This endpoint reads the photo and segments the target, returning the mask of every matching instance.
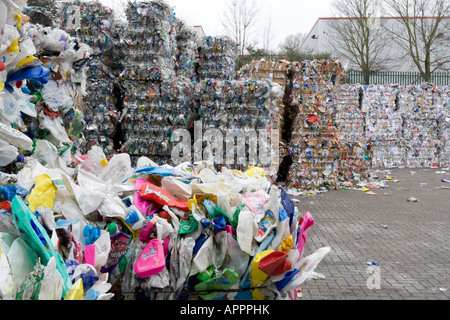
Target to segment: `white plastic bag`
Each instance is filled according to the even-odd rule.
[[[51,142],[44,140],[37,140],[36,143],[35,152],[31,158],[37,159],[45,168],[50,169],[60,169],[69,176],[73,176],[75,171],[73,168],[69,168],[59,156],[57,149]]]
[[[12,292],[13,288],[13,280],[12,273],[8,258],[7,256],[14,241],[14,238],[9,233],[1,232],[0,235],[0,298],[4,298]]]
[[[323,259],[332,249],[329,247],[322,247],[312,254],[302,259],[296,264],[293,266],[300,271],[294,277],[286,286],[286,287],[282,290],[286,292],[299,287],[299,286],[311,276],[318,265]]]
[[[0,43],[0,61],[3,61],[5,66],[9,71],[15,67],[14,62],[18,54],[18,52],[7,51],[10,47],[12,43],[20,38],[20,35],[16,27],[12,26],[13,25],[6,24],[3,29],[2,37]]]
[[[106,230],[101,230],[101,232],[100,236],[95,242],[95,266],[96,268],[100,268],[106,264],[111,248],[111,243],[110,236],[109,232],[105,231]]]
[[[157,167],[158,165],[150,159],[147,157],[140,157],[137,162],[137,168],[140,168],[146,166],[153,167]]]
[[[258,225],[257,233],[255,236],[255,240],[260,243],[263,241],[278,224],[279,214],[279,190],[276,186],[272,186],[270,192],[270,199],[268,203],[264,207],[264,213],[256,217],[255,219]]]
[[[49,230],[52,231],[56,228],[56,224],[53,210],[48,208],[46,208],[43,206],[35,208],[35,211],[40,214],[39,221],[41,224]]]
[[[6,5],[2,2],[0,2],[0,32],[3,29],[6,23],[7,19],[7,9]]]
[[[77,180],[79,185],[84,188],[89,190],[93,193],[100,194],[107,193],[107,187],[104,181],[102,180],[92,173],[85,170],[84,169],[84,163],[83,163],[81,168],[78,168]]]
[[[11,123],[15,123],[20,116],[20,114],[21,108],[19,103],[15,97],[10,93],[10,92],[6,91],[2,93],[2,103],[0,106],[0,114],[7,120]]]
[[[58,112],[60,109],[65,110],[71,108],[74,104],[75,99],[72,95],[71,89],[67,83],[63,83],[59,84],[59,83],[53,80],[49,80],[44,86],[41,93],[43,99],[51,111]]]
[[[66,143],[70,143],[71,141],[63,125],[63,121],[62,117],[58,117],[54,119],[51,118],[47,116],[41,111],[39,115],[40,128],[48,130],[51,134],[53,139],[57,141],[58,143],[56,144]]]
[[[246,205],[253,215],[256,216],[263,214],[265,204],[270,200],[270,196],[264,191],[260,190],[256,192],[248,192],[244,194],[242,201],[242,203]]]
[[[19,153],[17,148],[1,140],[0,141],[0,167],[4,167],[16,160],[17,157]]]
[[[283,211],[283,215],[281,214],[277,214],[279,215],[279,219],[278,224],[276,230],[275,236],[269,248],[270,249],[274,250],[278,250],[279,247],[286,236],[290,234],[289,218],[286,213],[287,212]]]
[[[98,207],[98,212],[104,217],[114,218],[117,217],[121,218],[126,219],[127,213],[127,209],[125,205],[119,196],[115,196],[103,194],[104,195],[97,195],[97,197],[103,199],[101,203]]]
[[[193,250],[195,246],[195,240],[190,237],[186,237],[181,239],[179,243],[179,276],[176,280],[176,285],[174,289],[177,290],[183,286],[189,274],[192,260]]]
[[[56,268],[56,264],[55,257],[51,257],[47,265],[44,269],[44,277],[41,283],[41,288],[39,294],[39,300],[60,300],[63,292],[64,286],[62,277],[60,273]]]
[[[211,169],[207,168],[201,170],[198,175],[202,182],[206,184],[209,183],[218,183],[219,181],[219,180],[216,174]]]
[[[34,271],[34,267],[38,261],[38,257],[36,253],[32,250],[22,238],[17,238],[13,243],[7,256],[9,261],[13,277],[14,282],[14,289],[17,290],[26,278],[28,274]]]
[[[86,216],[91,213],[97,210],[103,200],[103,198],[97,195],[92,193],[89,189],[76,185],[70,178],[63,174],[62,179],[66,188],[76,201],[83,214]]]
[[[148,280],[148,283],[151,288],[156,288],[163,289],[170,285],[169,272],[165,267],[162,271],[155,275],[150,277]]]
[[[213,265],[214,261],[213,237],[209,236],[208,237],[199,250],[193,260],[193,264],[199,273],[206,271],[209,266]]]
[[[257,229],[256,223],[254,222],[253,215],[247,207],[244,207],[241,211],[239,215],[238,225],[236,230],[237,236],[237,241],[241,250],[249,255],[253,256],[254,252],[253,251],[254,246],[251,244],[254,240],[254,235]]]
[[[228,232],[222,231],[224,232],[219,232],[213,235],[213,248],[214,266],[217,270],[221,268],[224,262],[228,247],[228,241],[227,236]]]
[[[1,254],[0,252],[0,300],[4,299],[12,293],[14,286],[13,281],[13,277],[11,268],[7,254],[8,252],[1,242],[0,247]]]
[[[131,166],[131,160],[129,154],[118,154],[113,156],[108,165],[104,168],[99,177],[104,181],[113,184],[120,184],[126,180],[130,175],[132,171]]]
[[[227,244],[228,249],[222,266],[223,269],[229,269],[234,271],[238,273],[239,277],[243,276],[247,268],[249,260],[250,255],[246,253],[241,250],[237,241],[233,237],[230,233],[226,233],[227,237]]]

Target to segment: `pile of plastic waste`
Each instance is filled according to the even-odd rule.
[[[261,168],[252,168],[244,172],[224,168],[217,173],[212,162],[203,162],[192,165],[186,163],[176,167],[158,166],[147,158],[140,158],[136,168],[132,168],[129,154],[117,154],[108,162],[100,147],[94,147],[88,154],[77,157],[78,164],[72,177],[62,170],[45,167],[33,156],[28,158],[23,169],[14,177],[1,187],[0,237],[1,243],[0,275],[2,279],[0,292],[3,299],[57,299],[76,300],[119,299],[202,299],[251,300],[296,299],[297,289],[311,274],[331,248],[323,248],[308,257],[303,252],[308,230],[315,222],[309,213],[301,215],[285,191],[270,183]]]
[[[83,129],[82,97],[86,92],[86,76],[83,67],[90,55],[91,49],[86,45],[72,41],[69,35],[62,30],[28,23],[28,17],[22,13],[22,7],[13,3],[2,3],[1,25],[2,31],[1,39],[0,92],[0,137],[1,155],[0,166],[4,167],[17,160],[22,161],[24,156],[31,152],[38,156],[40,160],[50,166],[66,168],[72,161]],[[60,163],[49,154],[47,150],[57,150],[64,160]]]

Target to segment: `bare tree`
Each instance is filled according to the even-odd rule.
[[[333,10],[337,19],[329,20],[331,33],[329,36],[329,45],[330,49],[336,56],[343,60],[348,60],[350,64],[358,68],[363,72],[365,85],[369,83],[370,72],[378,71],[387,67],[389,63],[386,52],[385,34],[379,26],[379,18],[376,10],[378,1],[374,0],[336,0],[333,4]]]
[[[288,61],[300,61],[301,51],[301,47],[307,36],[306,34],[302,33],[295,33],[297,34],[293,34],[286,37],[283,42],[279,45],[280,53],[286,56]]]
[[[269,8],[269,10],[268,15],[263,28],[263,40],[262,38],[263,44],[263,48],[268,54],[271,50],[270,48],[274,37],[272,27],[273,29],[273,24],[271,12],[271,8]]]
[[[446,70],[450,70],[450,40],[449,36],[450,28],[450,0],[385,0],[387,13],[391,15],[393,23],[384,25],[384,29],[392,36],[392,40],[396,42],[403,51],[405,55],[410,57],[425,81],[429,82],[433,73],[439,69]]]
[[[291,50],[294,51],[300,51],[303,43],[306,39],[307,35],[303,33],[295,33],[297,34],[288,35],[280,45],[280,50],[283,52],[287,52]]]
[[[238,46],[238,54],[243,56],[247,47],[251,42],[256,29],[258,15],[260,10],[256,0],[248,1],[250,0],[228,0],[222,20],[222,25],[226,34],[235,40]]]

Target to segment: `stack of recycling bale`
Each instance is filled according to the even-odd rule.
[[[248,148],[238,142],[236,153],[238,157],[242,156],[242,162],[230,161],[229,164],[246,165],[251,161],[250,165],[258,165],[260,158],[258,152],[268,152],[266,155],[278,157],[278,150],[271,150],[273,136],[272,131],[279,131],[279,125],[277,113],[277,107],[283,93],[279,85],[265,81],[249,80],[224,80],[207,79],[198,82],[195,86],[195,97],[199,104],[196,112],[201,120],[203,133],[210,129],[218,129],[225,139],[223,159],[227,157],[228,143],[234,144],[235,137],[244,135],[248,144]],[[266,130],[267,135],[265,138],[263,130]],[[274,141],[277,149],[278,149],[278,142]],[[250,152],[254,152],[252,156],[248,156]],[[207,144],[208,140],[203,142]]]
[[[364,87],[363,111],[366,112],[367,133],[366,131],[367,138],[373,145],[373,167],[391,168],[396,167],[401,167],[405,165],[404,149],[402,140],[403,120],[402,112],[400,106],[399,94],[401,89],[396,85],[373,85]]]
[[[344,69],[338,61],[316,61],[293,62],[289,71],[289,80],[285,97],[287,104],[298,109],[293,128],[292,139],[290,143],[290,149],[293,161],[288,179],[288,185],[298,189],[336,188],[338,175],[339,161],[342,157],[342,151],[340,147],[340,141],[335,121],[337,112],[335,100],[336,91],[344,76]]]
[[[150,157],[157,163],[161,164],[170,162],[173,145],[171,138],[173,132],[178,129],[185,129],[192,112],[192,100],[191,96],[193,83],[188,76],[192,76],[192,63],[188,60],[192,56],[186,56],[182,58],[178,69],[180,76],[176,74],[176,61],[177,51],[175,14],[172,8],[163,1],[152,1],[150,2],[129,3],[126,12],[129,24],[128,31],[124,36],[124,40],[127,44],[127,57],[126,66],[123,76],[123,83],[125,100],[124,111],[122,115],[122,129],[124,133],[124,142],[121,150],[137,157],[144,155]],[[185,28],[181,27],[185,34],[179,37],[186,39],[178,54],[192,54],[192,44],[188,38],[193,34],[186,34]]]
[[[197,75],[199,80],[213,79],[218,80],[234,80],[236,77],[236,69],[237,47],[236,43],[228,36],[221,36],[217,37],[207,36],[200,39],[198,49],[198,57]]]
[[[196,78],[195,66],[197,53],[197,48],[199,40],[196,30],[192,26],[188,25],[185,21],[178,19],[175,24],[176,32],[176,50],[175,54],[176,60],[175,70],[177,76],[183,76],[192,79]]]
[[[128,26],[127,32],[124,36],[124,40],[127,44],[127,59],[123,77],[125,80],[138,81],[155,81],[170,80],[175,77],[175,64],[176,36],[174,28],[175,26],[175,15],[172,8],[164,1],[151,1],[147,2],[129,2],[126,11]]]
[[[120,44],[120,34],[123,27],[114,17],[113,11],[98,1],[88,1],[62,2],[59,9],[61,14],[60,27],[68,32],[74,39],[91,47],[93,53],[87,64],[88,70],[88,93],[84,100],[84,111],[86,126],[84,132],[84,140],[82,144],[82,151],[87,152],[93,145],[100,145],[108,156],[113,155],[118,144],[114,142],[115,135],[121,131],[117,126],[121,111],[117,107],[115,89],[118,75],[122,72],[123,68],[120,64],[121,59],[125,56]]]
[[[235,42],[230,37],[212,37],[208,36],[200,39],[198,51],[197,80],[195,87],[195,96],[196,106],[194,110],[202,125],[202,135],[211,129],[218,129],[224,140],[223,146],[218,146],[219,150],[205,157],[213,156],[221,164],[226,163],[234,168],[241,168],[247,165],[260,165],[261,154],[272,157],[272,164],[278,163],[279,153],[279,138],[272,134],[273,130],[279,131],[282,124],[279,120],[280,102],[283,95],[283,88],[276,83],[264,80],[244,79],[236,80],[236,67],[237,47]],[[270,175],[275,176],[274,166],[264,162],[264,166],[270,167]],[[244,136],[248,145],[242,144],[237,136]],[[212,141],[202,141],[202,150]],[[233,144],[233,152],[226,153]],[[260,133],[265,130],[268,135],[266,137]],[[277,150],[273,150],[273,144]]]
[[[404,121],[403,126],[403,134],[405,154],[405,166],[410,167],[426,167],[431,168],[440,166],[442,148],[441,139],[442,133],[441,128],[441,124],[443,120],[443,105],[438,102],[440,94],[439,90],[431,84],[424,84],[420,86],[412,86],[406,87],[402,90],[401,101],[401,107]]]
[[[371,146],[365,137],[366,119],[365,117],[366,113],[362,112],[362,87],[359,85],[349,85],[345,84],[340,86],[339,90],[335,94],[336,111],[335,119],[336,127],[339,128],[338,132],[339,138],[342,142],[342,154],[341,163],[339,169],[338,183],[352,180],[367,179],[370,172],[372,155]]]
[[[89,46],[73,40],[62,30],[26,24],[22,12],[9,1],[0,1],[0,50],[2,57],[0,67],[0,146],[14,157],[4,160],[5,152],[0,153],[0,159],[8,164],[17,156],[19,149],[29,152],[16,176],[0,173],[0,300],[25,300],[192,299],[257,300],[296,299],[299,287],[310,277],[318,264],[331,250],[327,246],[308,256],[304,249],[308,229],[315,224],[310,213],[301,214],[285,191],[270,183],[262,168],[251,168],[243,173],[225,168],[217,172],[212,162],[204,161],[193,165],[185,163],[174,168],[166,164],[159,166],[146,157],[139,157],[136,167],[132,165],[132,157],[127,153],[115,154],[109,159],[101,147],[93,145],[85,154],[76,149],[81,138],[83,113],[80,109],[88,84],[83,66],[90,53]],[[158,104],[182,111],[193,91],[189,79],[166,79],[158,82],[145,81],[125,82],[125,88],[131,98],[124,107],[138,104],[145,110],[153,105],[152,99],[158,99]],[[265,109],[276,92],[265,82],[235,82],[230,86],[243,100],[235,102]],[[183,122],[169,113],[166,117],[174,127]],[[150,130],[156,127],[153,123],[161,119],[152,119]],[[29,136],[35,137],[35,146]]]
[[[247,79],[256,80],[263,80],[279,84],[283,92],[280,99],[277,100],[277,104],[275,108],[277,111],[278,118],[276,122],[279,130],[280,144],[280,155],[283,156],[287,151],[287,140],[289,140],[287,129],[291,121],[291,110],[283,102],[284,93],[287,83],[287,72],[291,63],[285,60],[273,61],[266,61],[262,59],[262,60],[253,61],[249,64],[242,67],[239,71],[239,79],[243,80]]]

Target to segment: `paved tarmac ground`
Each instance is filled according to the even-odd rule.
[[[450,296],[450,190],[441,187],[450,187],[448,183],[441,182],[441,179],[450,179],[450,172],[439,169],[390,169],[393,178],[388,188],[374,190],[377,196],[368,195],[361,191],[337,190],[310,197],[299,197],[298,207],[302,215],[308,211],[314,216],[315,225],[310,228],[304,250],[304,256],[309,255],[321,247],[330,246],[331,250],[314,272],[325,275],[325,279],[310,279],[301,285],[302,300],[448,300]],[[368,269],[370,260],[380,263],[379,269]],[[407,202],[410,197],[418,198],[419,202]],[[377,274],[381,288],[376,290]]]

